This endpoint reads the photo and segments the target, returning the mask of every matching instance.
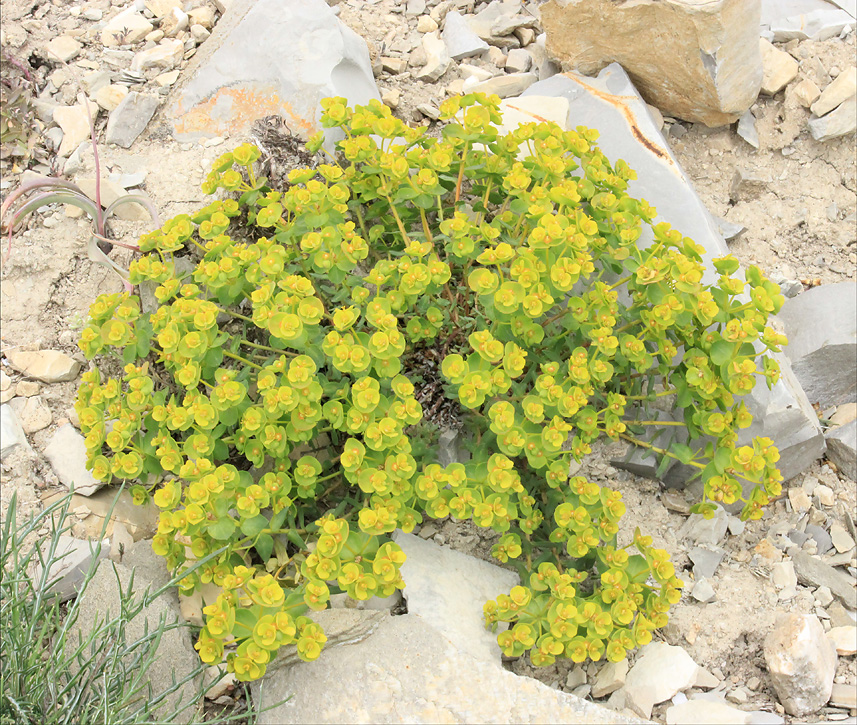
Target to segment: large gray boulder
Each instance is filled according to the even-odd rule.
[[[622,158],[638,173],[638,179],[629,183],[628,194],[645,199],[659,211],[654,223],[666,221],[705,248],[703,258],[706,265],[703,281],[714,283],[718,276],[711,262],[712,258],[728,254],[729,250],[718,230],[717,223],[695,191],[690,180],[683,171],[627,74],[618,64],[611,64],[593,78],[570,72],[554,76],[529,87],[521,97],[560,97],[568,100],[567,129],[582,125],[597,129],[600,134],[598,145],[612,162]],[[770,390],[761,382],[745,400],[755,420],[753,426],[739,432],[739,441],[743,445],[757,435],[769,436],[780,450],[780,465],[784,478],[788,480],[810,466],[825,450],[824,437],[816,415],[784,356],[778,356],[782,369],[781,380]],[[651,243],[652,232],[645,227],[639,242],[643,247]],[[679,481],[681,469],[677,466],[669,473],[674,481]]]
[[[823,410],[829,407],[857,400],[857,282],[847,281],[815,287],[794,298],[787,300],[779,314],[789,341],[784,351],[790,360],[795,374],[811,403],[815,403]]]
[[[180,140],[240,134],[248,130],[253,121],[274,114],[283,116],[294,134],[307,137],[320,130],[320,99],[331,96],[344,96],[350,105],[363,104],[378,96],[366,42],[341,22],[324,0],[305,0],[285,3],[280,0],[235,0],[183,75],[190,79],[175,90],[165,113],[176,137]]]
[[[75,628],[70,634],[66,651],[70,653],[106,620],[117,617],[121,611],[120,585],[123,592],[128,590],[133,574],[133,589],[135,598],[139,598],[144,590],[154,591],[160,584],[147,578],[145,567],[133,568],[105,559],[100,562],[95,573],[77,603],[79,608]],[[153,661],[143,676],[146,687],[150,686],[155,697],[171,689],[174,683],[182,680],[200,667],[200,661],[194,649],[189,630],[185,625],[163,631]],[[127,623],[122,632],[126,643],[130,644],[155,631],[162,620],[168,625],[181,621],[175,593],[166,592],[156,598],[141,612]],[[158,712],[162,714],[158,722],[190,723],[196,716],[198,681],[190,680],[167,696]],[[188,706],[174,720],[161,720],[184,706]],[[149,696],[144,688],[144,696]]]
[[[258,725],[285,725],[296,723],[565,723],[603,725],[643,722],[551,688],[531,678],[519,676],[461,651],[421,618],[411,614],[395,617],[380,613],[350,610],[349,614],[356,620],[353,637],[341,632],[332,646],[329,641],[318,660],[309,663],[299,662],[280,668],[271,668],[264,678],[250,686],[256,708],[264,708],[292,694],[291,700],[259,715]],[[312,618],[329,630],[328,620],[346,609],[315,613]],[[372,626],[360,626],[363,619]]]

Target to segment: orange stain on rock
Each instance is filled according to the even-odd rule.
[[[284,116],[293,132],[308,137],[320,128],[315,121],[295,112],[292,104],[280,98],[275,90],[249,87],[223,88],[208,99],[185,111],[180,101],[173,115],[173,124],[177,134],[203,133],[215,135],[236,134],[248,129],[255,120],[271,115],[280,115]]]

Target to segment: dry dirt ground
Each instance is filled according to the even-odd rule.
[[[747,228],[730,246],[743,264],[757,264],[773,275],[825,284],[855,279],[857,264],[855,216],[857,209],[857,160],[854,135],[820,143],[812,139],[805,125],[810,113],[796,101],[791,89],[803,78],[811,78],[821,89],[830,82],[830,69],[854,66],[855,36],[783,45],[800,63],[800,74],[786,90],[773,97],[760,97],[754,108],[760,140],[758,151],[738,137],[733,126],[714,130],[681,122],[669,124],[668,141],[711,212]],[[778,706],[765,671],[761,640],[779,611],[816,612],[813,590],[798,586],[797,595],[783,602],[768,579],[758,576],[757,546],[774,524],[792,517],[783,499],[772,506],[765,519],[748,524],[741,535],[729,537],[723,547],[726,553],[715,580],[716,601],[699,605],[685,593],[662,637],[685,648],[697,663],[723,677],[726,692],[757,677],[760,681],[746,708],[776,710]],[[15,235],[11,257],[1,268],[2,351],[15,347],[52,348],[76,354],[76,337],[97,294],[121,290],[118,279],[86,258],[87,221],[67,217],[62,209],[49,209],[34,215],[28,229]],[[221,145],[177,144],[154,123],[130,150],[101,146],[103,172],[146,172],[145,188],[164,220],[203,205],[200,184],[212,160],[244,139],[228,138]],[[604,462],[609,458],[603,451],[589,460],[584,470],[601,483],[622,490],[628,510],[621,535],[629,538],[638,524],[671,553],[685,581],[692,583],[686,545],[677,535],[687,516],[665,508],[660,485],[613,469]],[[396,0],[382,0],[376,3],[344,2],[339,16],[369,43],[374,53],[384,54],[393,39],[413,36],[415,19],[393,11]],[[43,26],[30,32],[20,52],[38,53],[45,42],[77,24],[63,1],[5,0],[0,11],[6,36],[25,33],[20,23],[38,16]],[[14,454],[2,463],[2,509],[4,513],[12,491],[17,491],[25,512],[38,506],[40,494],[59,485],[54,475],[38,454]],[[396,113],[413,123],[420,103],[443,101],[447,85],[457,78],[453,70],[434,84],[421,83],[406,75],[378,77],[379,89],[401,89],[401,102]],[[833,488],[839,506],[855,511],[855,483],[842,478],[821,461],[791,483],[798,486],[811,477]],[[437,525],[446,544],[486,558],[491,542],[477,529],[448,522]],[[43,396],[57,425],[63,423],[74,400],[75,382],[43,387]],[[755,199],[730,200],[730,183],[738,168],[770,179]],[[571,666],[566,663],[535,671],[521,660],[511,667],[563,689]],[[118,238],[132,241],[149,227],[146,222],[115,222],[113,229]],[[854,684],[857,679],[854,658],[841,658],[836,681]],[[29,436],[34,450],[41,451],[56,424]],[[92,153],[83,155],[83,173],[93,170]],[[117,260],[128,262],[127,253],[118,253]]]

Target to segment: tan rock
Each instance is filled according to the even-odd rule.
[[[733,123],[755,101],[762,81],[762,67],[757,42],[761,9],[759,0],[715,0],[703,3],[692,0],[642,0],[620,3],[604,0],[552,0],[541,6],[542,23],[547,35],[547,53],[562,62],[564,67],[593,75],[612,62],[618,62],[624,67],[645,99],[667,115],[713,127]]]
[[[12,400],[9,404],[16,415],[20,423],[23,430],[26,434],[31,434],[44,429],[51,424],[53,420],[52,415],[50,410],[39,396],[33,397],[18,397]]]
[[[106,179],[101,179],[100,186],[100,198],[102,207],[105,208],[121,197],[128,195],[127,191],[120,186]],[[116,218],[132,221],[144,221],[150,218],[148,211],[142,205],[127,203],[120,206],[115,213]],[[89,198],[95,200],[95,180],[91,178],[75,179],[74,181]]]
[[[150,69],[160,69],[164,71],[168,71],[174,68],[182,61],[184,53],[184,45],[180,39],[165,39],[158,45],[150,49],[138,52],[134,57],[131,64],[131,69],[138,72],[144,72]]]
[[[63,62],[67,62],[78,56],[82,48],[81,44],[73,38],[66,35],[55,38],[48,42],[47,49],[49,57]]]
[[[423,33],[433,32],[438,30],[439,25],[429,16],[425,15],[418,18],[417,31]]]
[[[81,368],[81,364],[66,354],[56,350],[26,351],[13,349],[6,352],[7,359],[13,368],[26,375],[46,383],[52,383],[72,381],[76,378]]]
[[[836,411],[830,419],[831,426],[838,426],[847,424],[856,419],[857,419],[857,403],[852,402],[838,406]]]
[[[101,41],[104,46],[111,47],[128,44],[134,44],[142,39],[155,28],[149,21],[132,8],[121,12],[108,21],[101,32]]]
[[[857,94],[857,68],[851,67],[842,73],[831,83],[824,90],[816,102],[812,104],[811,109],[816,116],[822,116],[834,109]]]
[[[183,5],[182,0],[145,0],[145,7],[157,18],[162,18],[168,14],[172,9],[181,9]]]
[[[857,626],[841,626],[833,628],[827,632],[827,638],[833,643],[836,648],[837,654],[841,656],[853,656],[857,651]]]
[[[196,24],[201,25],[209,31],[213,29],[215,18],[214,10],[211,6],[205,5],[188,11],[189,20],[190,24]]]
[[[22,380],[18,382],[15,391],[16,395],[22,397],[31,397],[37,395],[41,391],[41,387],[38,382],[27,380]]]
[[[388,89],[382,93],[382,99],[383,103],[393,109],[397,108],[399,103],[401,93],[399,89]]]
[[[773,95],[783,88],[797,76],[799,65],[788,53],[777,48],[764,38],[759,38],[759,45],[763,67],[763,76],[761,91],[769,95]]]
[[[76,519],[72,526],[72,534],[78,538],[97,538],[101,536],[102,528],[117,496],[115,488],[108,486],[87,497],[80,494],[72,494],[68,510],[74,513]],[[119,495],[107,525],[105,534],[108,538],[112,536],[115,522],[122,523],[135,542],[152,537],[156,533],[159,511],[151,500],[140,506],[134,505],[130,492],[126,490]],[[66,491],[53,491],[42,496],[43,503],[46,507],[68,494]]]
[[[98,89],[94,97],[97,104],[106,111],[110,112],[115,109],[128,94],[128,86],[111,84]]]
[[[63,131],[63,139],[57,152],[59,156],[65,157],[72,153],[83,141],[90,137],[91,129],[86,109],[81,103],[73,106],[56,107],[53,118]],[[94,121],[98,111],[98,104],[88,100],[90,111]]]
[[[166,37],[175,37],[180,32],[188,28],[189,24],[188,15],[179,8],[172,8],[161,20],[160,28],[164,33]]]
[[[857,706],[857,688],[852,684],[837,684],[833,685],[831,693],[830,704],[836,706],[845,707],[854,710]]]
[[[803,107],[808,108],[817,100],[821,93],[817,85],[810,79],[806,78],[793,87],[793,92],[795,97]]]
[[[6,391],[10,389],[12,385],[12,380],[4,371],[0,371],[0,391]]]
[[[178,70],[173,70],[162,74],[155,77],[155,82],[158,86],[163,87],[172,86],[178,79],[180,71]]]

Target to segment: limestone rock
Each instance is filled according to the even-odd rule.
[[[687,538],[698,544],[710,546],[717,546],[726,535],[728,527],[728,514],[719,504],[715,504],[716,508],[713,518],[707,519],[702,514],[691,514],[681,528],[678,534],[680,538]]]
[[[37,561],[30,573],[30,577],[38,589],[43,579],[46,586],[44,590],[46,595],[57,596],[62,603],[78,595],[84,580],[94,563],[107,557],[110,547],[108,539],[100,543],[86,541],[63,535],[59,537],[54,556],[55,561],[44,578],[44,568]],[[47,553],[46,545],[42,547],[43,552]]]
[[[106,142],[116,144],[124,148],[129,148],[145,129],[160,104],[159,98],[132,90],[109,115],[105,137]]]
[[[326,647],[318,660],[271,671],[262,680],[250,685],[256,708],[263,708],[293,693],[301,693],[278,707],[260,713],[257,723],[264,725],[316,722],[349,723],[407,722],[412,723],[479,723],[502,722],[531,723],[558,722],[576,724],[606,725],[641,722],[549,687],[533,679],[519,676],[460,651],[422,619],[410,614],[394,617],[382,615],[370,633],[351,637],[349,646]],[[313,617],[328,631],[327,618],[348,609],[316,613]],[[352,616],[365,617],[379,614],[351,610]]]
[[[533,62],[532,56],[529,51],[522,49],[514,49],[509,51],[507,56],[506,69],[508,73],[523,73],[529,71]]]
[[[830,423],[831,427],[836,426],[845,425],[857,419],[857,403],[852,402],[838,406],[836,411],[830,419]]]
[[[857,95],[857,68],[851,67],[844,71],[828,86],[824,90],[818,99],[811,106],[812,113],[818,116],[822,116]]]
[[[784,351],[790,360],[795,374],[811,403],[817,403],[822,409],[852,400],[857,392],[857,283],[849,281],[815,287],[796,297],[786,301],[779,314],[789,341]]]
[[[199,7],[188,10],[189,23],[192,25],[200,25],[207,30],[211,31],[215,23],[215,11],[210,5],[203,5]]]
[[[547,34],[547,51],[565,66],[591,76],[613,62],[618,62],[625,68],[646,100],[667,115],[715,127],[735,122],[755,102],[762,80],[762,65],[757,43],[760,13],[760,0],[719,0],[703,3],[686,0],[642,0],[632,3],[617,3],[604,0],[552,0],[541,7],[542,22]]]
[[[190,26],[190,33],[194,42],[198,45],[204,42],[211,36],[211,32],[201,25],[195,24]]]
[[[135,505],[128,490],[121,492],[118,497],[114,489],[107,487],[88,497],[76,493],[71,496],[69,511],[75,515],[70,532],[77,538],[99,538],[103,531],[105,536],[112,539],[115,523],[121,523],[135,541],[154,536],[157,530],[159,511],[152,501],[140,506]],[[47,507],[68,494],[64,490],[45,493],[42,497],[42,502]],[[110,513],[106,528],[103,524]]]
[[[497,94],[501,99],[505,98],[518,96],[539,79],[534,73],[510,73],[512,74],[499,75],[485,81],[478,83],[470,88],[468,92],[481,92],[489,94]]]
[[[320,130],[321,98],[341,95],[351,104],[364,104],[379,98],[366,43],[340,21],[324,0],[305,0],[299,3],[284,3],[279,0],[232,0],[229,11],[216,26],[212,35],[200,48],[182,75],[187,79],[178,89],[164,116],[172,126],[174,135],[182,142],[207,137],[238,135],[247,130],[255,120],[274,114],[283,115],[294,132],[307,137]],[[339,140],[327,131],[328,142]]]
[[[522,4],[520,0],[494,0],[478,13],[467,18],[467,23],[472,32],[484,40],[490,40],[495,39],[493,29],[503,18],[510,18],[517,15],[522,10]]]
[[[74,380],[80,371],[81,364],[66,354],[56,350],[27,351],[12,349],[5,353],[7,359],[13,368],[26,375],[46,383],[68,382]]]
[[[788,53],[777,48],[763,37],[759,41],[763,67],[763,76],[761,91],[769,95],[773,95],[782,89],[795,78],[798,72],[798,63]]]
[[[136,11],[134,5],[119,13],[107,22],[101,32],[101,41],[104,46],[111,47],[133,44],[143,39],[147,34],[153,30],[153,24]]]
[[[622,687],[625,683],[629,667],[627,658],[617,662],[609,662],[602,667],[597,675],[591,691],[592,696],[596,698],[606,697]]]
[[[21,424],[22,428],[26,434],[31,434],[44,429],[51,424],[53,418],[50,410],[39,396],[26,398],[19,397],[12,400],[9,404],[12,408]]]
[[[653,705],[666,701],[681,691],[694,685],[699,667],[682,648],[659,642],[653,642],[642,648],[634,665],[628,673],[624,687],[626,701],[633,710],[646,719],[650,718]]]
[[[827,457],[852,481],[857,480],[857,421],[852,421],[845,425],[834,428],[825,435],[827,446]]]
[[[159,44],[152,48],[138,52],[134,57],[131,64],[131,71],[142,73],[151,69],[159,69],[163,71],[169,71],[181,63],[184,53],[184,45],[181,40],[173,38],[163,39]]]
[[[499,666],[501,653],[495,634],[484,628],[483,603],[509,591],[519,583],[517,574],[483,561],[424,540],[417,536],[396,531],[393,538],[408,557],[400,570],[406,585],[402,595],[407,599],[409,614],[419,616],[464,652],[485,662],[492,662]]]
[[[696,581],[691,591],[691,596],[697,601],[704,604],[714,601],[716,598],[716,593],[712,585],[708,579],[703,578]]]
[[[841,656],[853,656],[857,651],[857,626],[844,626],[831,628],[827,633],[828,639],[834,644],[837,654]]]
[[[53,119],[63,131],[63,137],[62,142],[57,152],[59,156],[65,157],[71,153],[84,141],[90,137],[91,129],[86,109],[81,103],[73,106],[61,106],[56,108],[53,113]],[[98,111],[98,104],[87,100],[94,121]]]
[[[79,601],[79,616],[67,643],[70,653],[80,641],[85,639],[97,622],[103,622],[106,616],[114,617],[120,614],[119,586],[123,591],[128,589],[133,571],[124,565],[105,560],[100,562],[96,571]],[[173,682],[184,678],[199,667],[200,661],[194,649],[189,629],[182,627],[165,630],[158,644],[153,662],[144,675],[142,685],[145,689],[150,685],[155,696],[171,688]],[[177,608],[167,595],[161,595],[126,625],[125,635],[129,643],[142,638],[146,631],[153,632],[162,616],[168,624],[180,621]],[[183,685],[175,692],[166,696],[162,712],[170,712],[190,703],[198,684],[191,680]],[[134,592],[140,592],[153,584],[137,570],[134,574]],[[187,723],[193,719],[195,709],[191,706],[183,711],[176,722]]]
[[[808,108],[817,100],[821,93],[820,89],[817,86],[811,79],[805,78],[793,87],[792,92],[794,96],[803,107]]]
[[[472,31],[465,20],[458,12],[453,10],[446,15],[442,37],[451,58],[458,60],[481,54],[489,48],[488,44]]]
[[[799,717],[814,712],[827,702],[831,694],[837,659],[835,648],[826,638],[820,622],[814,615],[782,614],[777,617],[773,628],[764,641],[764,653],[772,683],[780,702],[788,713]]]
[[[174,9],[181,9],[183,5],[183,0],[145,0],[145,8],[153,14],[155,18],[159,19],[165,17],[168,13]]]
[[[56,474],[62,483],[69,488],[74,488],[75,492],[88,497],[103,487],[104,483],[94,478],[91,472],[86,469],[86,448],[83,436],[69,423],[60,428],[51,438],[44,452]]]
[[[447,50],[447,46],[439,36],[437,32],[425,34],[422,39],[422,46],[425,52],[427,60],[426,64],[417,74],[418,79],[426,81],[437,81],[449,68],[451,64],[451,60]]]
[[[174,38],[180,32],[187,29],[189,24],[189,19],[187,14],[183,12],[180,8],[174,6],[161,20],[160,29],[167,38]]]
[[[129,93],[127,86],[110,84],[100,87],[95,93],[94,99],[101,108],[108,112],[113,111]]]
[[[100,197],[102,207],[106,208],[121,197],[129,195],[127,191],[120,186],[107,179],[100,179]],[[124,203],[116,209],[114,215],[120,219],[132,221],[144,221],[150,219],[149,211],[138,203]],[[76,184],[90,199],[95,200],[95,179],[91,178],[75,179]]]
[[[728,247],[718,233],[716,223],[673,155],[627,75],[618,65],[611,65],[593,79],[573,73],[557,75],[535,84],[525,91],[521,100],[529,96],[549,96],[566,98],[570,103],[566,128],[582,125],[596,128],[600,131],[599,146],[609,159],[623,159],[638,173],[638,179],[629,183],[628,193],[637,198],[644,198],[659,211],[654,223],[666,221],[701,245],[706,251],[703,255],[706,267],[703,280],[708,283],[716,282],[717,276],[710,259],[730,253]],[[785,478],[789,479],[814,463],[824,453],[824,438],[816,415],[784,357],[776,356],[783,370],[780,381],[770,390],[761,383],[745,399],[754,419],[753,425],[739,433],[742,446],[758,435],[770,437],[780,450],[780,468]],[[647,232],[640,244],[651,244],[651,232]]]
[[[852,711],[857,708],[857,692],[853,684],[840,684],[838,683],[833,685],[831,691],[830,704],[836,706],[847,708]]]
[[[18,446],[28,446],[24,432],[14,412],[8,403],[0,406],[0,459],[4,458]]]
[[[771,39],[777,42],[786,42],[793,39],[804,40],[808,39],[818,41],[824,40],[837,36],[848,25],[854,26],[854,20],[847,12],[833,8],[824,3],[825,7],[776,20],[770,24]]]
[[[63,35],[52,39],[47,45],[48,56],[65,63],[78,56],[83,46],[70,36]]]
[[[850,100],[841,104],[834,110],[820,118],[811,118],[808,123],[811,135],[817,141],[825,141],[853,133],[857,128],[857,103]]]
[[[703,722],[707,725],[745,725],[749,722],[748,717],[749,713],[728,705],[722,702],[703,699],[694,699],[672,706],[666,710],[665,717],[667,725],[699,725]]]

